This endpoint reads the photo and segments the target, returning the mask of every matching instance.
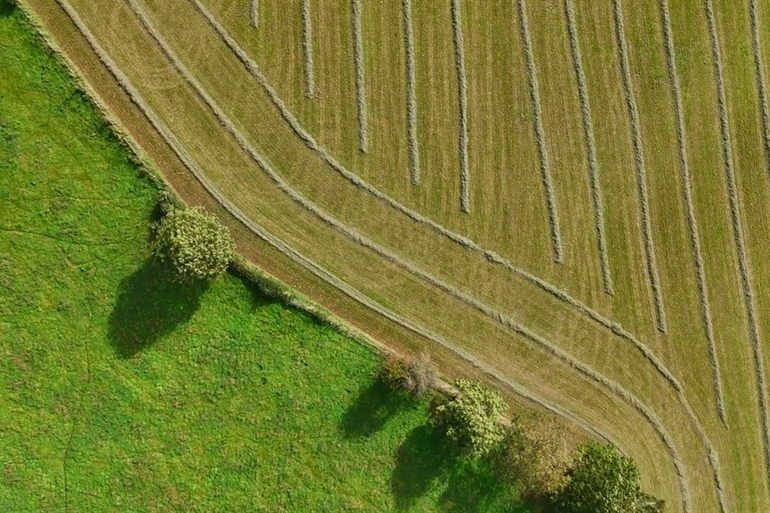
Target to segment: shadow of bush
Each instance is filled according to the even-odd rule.
[[[190,319],[199,307],[202,294],[208,289],[209,283],[204,281],[184,282],[173,282],[173,271],[156,260],[151,258],[145,261],[144,265],[132,275],[124,279],[119,286],[116,304],[109,318],[109,339],[119,357],[130,358],[149,346],[162,336],[172,331],[180,324]]]
[[[402,510],[409,509],[419,497],[423,496],[437,480],[446,476],[446,474],[457,461],[456,457],[448,447],[442,434],[431,426],[423,425],[411,431],[407,438],[397,449],[395,468],[391,477],[391,490],[394,497],[397,509]]]
[[[16,7],[15,2],[11,0],[0,0],[0,17],[6,17],[11,15],[14,11]]]
[[[529,507],[524,505],[514,489],[500,480],[495,471],[494,465],[488,459],[470,462],[464,461],[458,461],[448,474],[446,487],[439,500],[439,505],[442,512],[451,513],[482,513],[490,511],[504,511],[514,513],[523,513],[532,511]]]
[[[399,394],[394,393],[379,375],[369,386],[362,390],[342,419],[341,428],[345,437],[353,438],[370,436],[380,430],[393,415],[402,410],[417,407],[417,403],[409,398]]]

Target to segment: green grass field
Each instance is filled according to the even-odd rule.
[[[509,491],[497,485],[487,467],[459,464],[442,451],[440,441],[426,426],[424,404],[407,404],[392,397],[374,377],[380,361],[372,349],[308,315],[270,300],[229,274],[207,288],[176,286],[148,257],[147,240],[159,193],[59,62],[43,47],[20,12],[0,7],[0,355],[0,512],[66,511],[315,511],[405,511],[488,512],[517,510]]]

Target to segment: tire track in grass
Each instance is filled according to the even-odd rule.
[[[715,399],[719,415],[723,423],[727,426],[727,417],[724,403],[721,373],[716,347],[707,283],[697,220],[692,195],[692,183],[690,175],[683,106],[671,26],[669,9],[667,0],[660,0],[660,14],[669,79],[672,96],[672,104],[675,117],[680,175],[690,240],[696,272],[700,299],[701,315],[708,343],[709,355],[713,377]]]
[[[599,168],[596,156],[593,121],[588,93],[587,82],[582,63],[582,58],[577,31],[577,25],[572,0],[564,0],[564,6],[567,24],[572,60],[577,82],[588,164],[592,199],[594,208],[594,221],[597,234],[599,255],[604,289],[607,294],[614,295],[614,288],[609,263],[608,251],[605,232],[604,211],[599,175]]]
[[[234,217],[251,231],[277,250],[315,275],[361,304],[401,326],[438,344],[466,361],[476,368],[493,377],[521,396],[574,423],[598,438],[619,447],[617,443],[581,419],[557,405],[553,405],[512,380],[469,352],[382,306],[299,253],[255,223],[226,197],[209,179],[168,128],[151,109],[127,77],[120,70],[99,44],[75,10],[64,0],[56,0],[86,40],[89,45],[102,63],[115,78],[121,87],[157,131],[179,159],[214,199],[218,202]]]
[[[711,0],[704,0],[704,11],[707,20],[717,94],[720,123],[722,152],[734,239],[739,265],[742,287],[749,325],[750,338],[755,365],[755,372],[762,427],[766,469],[766,477],[770,483],[770,421],[768,417],[767,394],[767,386],[754,293],[751,281],[749,264],[745,246],[732,152],[732,144],[729,129],[729,123],[720,47],[717,32],[716,21]]]
[[[709,462],[712,468],[717,489],[721,489],[721,473],[718,456],[705,430],[696,416],[684,393],[682,385],[659,358],[644,344],[620,324],[611,320],[552,284],[516,266],[493,251],[485,249],[473,241],[446,228],[421,214],[406,207],[369,184],[340,164],[302,127],[269,83],[256,64],[202,4],[199,0],[190,0],[210,26],[241,61],[244,66],[266,92],[270,100],[294,132],[310,149],[315,152],[331,167],[357,187],[372,195],[416,222],[429,227],[438,233],[468,250],[481,254],[491,263],[502,267],[570,306],[632,345],[673,388],[688,417],[696,428],[703,444],[707,448]]]
[[[352,20],[352,29],[354,57],[354,64],[358,120],[359,150],[363,153],[368,153],[368,108],[366,92],[365,73],[365,65],[363,39],[363,33],[361,15],[361,0],[351,0]]]
[[[553,258],[556,263],[563,263],[563,253],[559,220],[553,184],[551,175],[549,158],[546,145],[544,130],[542,123],[541,106],[536,67],[530,34],[525,0],[518,0],[518,11],[520,19],[520,28],[522,41],[524,48],[528,82],[533,112],[533,122],[534,132],[540,163],[541,178],[545,193],[553,250]]]
[[[421,177],[420,172],[419,150],[417,132],[417,108],[414,36],[412,17],[412,0],[402,0],[402,9],[404,32],[405,58],[407,89],[406,101],[407,107],[407,118],[408,140],[410,160],[410,177],[412,185],[419,185]]]
[[[461,13],[460,0],[452,0],[451,9],[456,72],[457,76],[459,108],[459,148],[460,170],[460,202],[461,210],[466,213],[470,212],[470,201],[469,194],[470,180],[468,162],[468,114],[467,85]]]
[[[418,276],[434,286],[465,303],[536,345],[584,376],[607,389],[634,408],[655,430],[669,453],[678,477],[685,510],[689,512],[689,489],[682,463],[672,439],[656,415],[632,394],[616,383],[603,376],[588,366],[580,362],[539,335],[525,327],[519,325],[516,321],[424,271],[347,227],[326,213],[287,184],[262,156],[257,153],[250,145],[245,137],[235,126],[182,63],[154,27],[141,6],[134,0],[125,0],[146,31],[150,34],[168,60],[211,111],[221,124],[236,141],[241,149],[275,182],[278,187],[294,201],[319,218],[357,243],[379,254],[397,266]],[[220,193],[219,197],[225,200],[230,205],[234,206]],[[249,218],[241,213],[246,221],[253,225]],[[379,313],[385,310],[375,303]],[[349,285],[344,284],[354,291]]]
[[[667,326],[661,288],[652,236],[645,163],[638,109],[633,91],[633,86],[631,76],[622,10],[621,0],[613,0],[614,6],[614,24],[620,64],[624,93],[630,120],[633,149],[640,206],[644,250],[648,276],[652,290],[657,329],[663,333],[667,333]]]
[[[304,74],[305,92],[307,98],[311,100],[315,98],[315,86],[314,69],[313,48],[312,25],[312,21],[310,5],[310,0],[302,0],[302,4],[301,15],[303,31]]]
[[[259,22],[259,0],[250,0],[250,23],[254,28],[258,28]]]
[[[767,89],[764,74],[764,67],[761,50],[759,30],[760,25],[758,8],[756,0],[749,0],[750,12],[750,20],[752,35],[752,48],[755,65],[755,70],[759,97],[760,115],[766,166],[770,178],[770,112],[768,108]]]

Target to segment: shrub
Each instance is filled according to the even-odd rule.
[[[234,256],[234,245],[227,228],[220,224],[217,218],[200,208],[181,209],[171,209],[156,226],[156,238],[153,251],[157,258],[171,264],[179,279],[184,281],[198,279],[205,280],[214,278],[223,273]]]
[[[522,495],[531,499],[551,501],[562,491],[569,481],[567,474],[574,458],[574,450],[576,443],[572,434],[555,420],[547,418],[533,422],[525,423],[516,419],[507,431],[497,464],[498,475],[506,482],[518,489]]]
[[[488,389],[478,381],[459,380],[454,383],[460,394],[454,397],[442,397],[432,405],[430,412],[433,424],[442,430],[460,453],[471,458],[476,458],[486,455],[498,446],[504,437],[504,431],[499,421],[500,416],[507,407],[503,399],[497,392]]]
[[[420,397],[430,390],[435,388],[438,378],[438,373],[436,368],[431,361],[430,356],[427,352],[422,352],[419,357],[406,360],[394,357],[390,357],[385,363],[383,370],[383,378],[392,390],[410,395],[414,398]]]
[[[641,484],[639,472],[633,460],[620,454],[614,447],[591,441],[583,445],[579,456],[569,473],[570,481],[556,501],[556,513],[627,513],[645,511],[662,511],[662,503],[641,492]]]

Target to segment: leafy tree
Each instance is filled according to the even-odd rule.
[[[160,260],[169,262],[176,272],[179,280],[186,281],[198,279],[203,280],[213,279],[223,273],[234,256],[234,244],[227,228],[221,224],[215,216],[206,212],[201,208],[171,209],[156,226],[156,238],[153,251]]]
[[[637,507],[641,498],[640,475],[635,463],[629,458],[623,456],[613,447],[590,441],[584,445],[575,463],[569,472],[570,482],[556,500],[556,513],[629,513],[640,511]]]
[[[433,424],[442,430],[453,443],[460,453],[471,458],[477,458],[487,454],[498,446],[504,437],[504,431],[499,421],[500,416],[507,407],[503,399],[497,392],[488,389],[478,381],[458,380],[455,385],[459,392],[458,396],[452,397],[444,396],[432,405],[430,413]]]

